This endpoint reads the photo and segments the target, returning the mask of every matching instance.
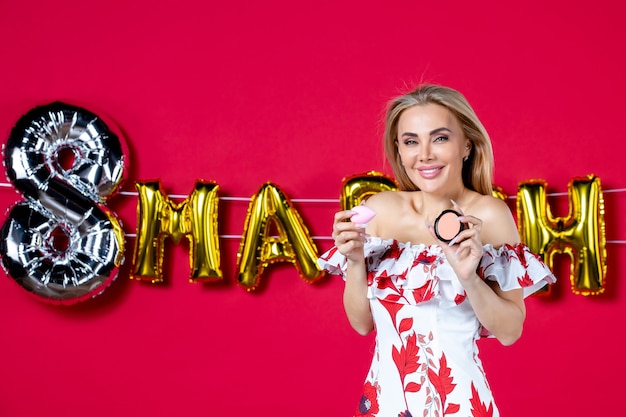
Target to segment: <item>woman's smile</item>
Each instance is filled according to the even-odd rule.
[[[417,169],[418,173],[424,178],[427,179],[431,179],[436,177],[441,172],[443,168],[442,166],[437,166],[439,167],[422,167]]]

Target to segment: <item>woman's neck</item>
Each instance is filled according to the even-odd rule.
[[[420,192],[421,196],[420,212],[433,214],[438,213],[446,209],[453,208],[455,202],[461,209],[465,208],[471,198],[470,196],[471,191],[464,187],[462,187],[457,190],[438,194]]]

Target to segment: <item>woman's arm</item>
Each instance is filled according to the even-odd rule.
[[[517,289],[504,292],[500,288],[498,284],[494,282],[485,282],[478,277],[463,284],[469,301],[482,325],[504,345],[510,345],[517,341],[521,336],[526,313],[525,308],[522,289]]]
[[[344,221],[349,218],[352,212],[348,210],[335,213],[332,237],[339,252],[347,258],[347,270],[343,297],[344,309],[351,325],[360,335],[366,335],[373,330],[374,325],[367,294],[367,276],[363,248],[366,239],[364,226]]]
[[[463,216],[462,221],[468,223],[470,227],[461,233],[456,243],[452,246],[441,243],[447,258],[454,269],[481,324],[487,329],[504,345],[513,344],[521,336],[526,313],[523,297],[523,290],[502,291],[497,283],[483,281],[475,271],[483,255],[483,240],[497,249],[505,243],[513,245],[519,243],[519,235],[509,208],[505,203],[496,198],[488,197],[477,212],[483,218],[488,220],[483,221],[473,216]]]
[[[360,263],[356,262],[348,261],[348,267],[343,296],[343,302],[347,317],[353,329],[362,335],[368,335],[374,328],[373,319],[367,294],[367,276],[364,262]]]

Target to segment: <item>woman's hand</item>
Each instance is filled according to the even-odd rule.
[[[481,236],[482,221],[474,216],[464,215],[459,206],[453,202],[455,210],[461,213],[459,220],[468,226],[453,239],[448,244],[438,239],[434,231],[433,227],[429,225],[429,230],[431,234],[439,243],[447,259],[454,270],[461,283],[467,282],[478,278],[476,270],[483,255],[483,246]]]
[[[346,210],[335,213],[332,236],[336,246],[340,253],[346,257],[349,261],[358,262],[364,260],[363,246],[367,237],[365,233],[365,225],[357,224],[346,220],[355,213],[350,210]]]

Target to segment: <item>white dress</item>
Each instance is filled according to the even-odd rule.
[[[477,340],[490,334],[480,324],[457,277],[439,246],[417,245],[372,237],[366,243],[364,249],[368,273],[368,296],[376,330],[376,347],[355,416],[401,417],[448,416],[495,416],[499,415],[478,354]],[[523,287],[525,297],[555,281],[555,277],[539,257],[531,253],[523,243],[515,246],[506,245],[496,250],[490,245],[484,245],[484,254],[476,272],[484,279],[496,281],[504,291]],[[319,265],[331,274],[341,274],[345,278],[346,258],[334,247],[319,258]]]

